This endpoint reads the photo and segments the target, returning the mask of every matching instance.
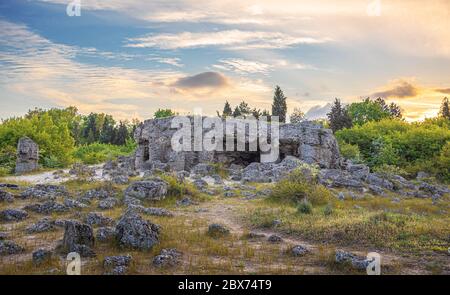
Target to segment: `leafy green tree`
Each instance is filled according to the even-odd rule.
[[[274,116],[278,116],[279,118],[279,122],[286,122],[287,106],[286,100],[287,98],[284,94],[280,87],[277,85],[275,88],[272,107],[272,115]]]
[[[114,144],[119,145],[125,145],[126,142],[129,137],[129,133],[128,128],[125,122],[121,121],[120,120],[119,124],[115,138],[115,140]]]
[[[386,113],[389,113],[389,117],[396,119],[395,118],[401,119],[402,117],[402,111],[400,107],[401,106],[399,106],[393,102],[388,105],[383,98],[380,97],[372,101],[380,105],[381,109]]]
[[[442,102],[440,109],[439,115],[444,118],[449,119],[450,119],[450,112],[449,99],[446,97],[445,97]]]
[[[154,114],[154,118],[162,118],[174,116],[178,115],[170,109],[158,109]]]
[[[110,115],[106,115],[104,119],[102,129],[101,127],[100,140],[98,140],[102,143],[113,143],[115,140],[116,132],[115,127],[116,123],[112,116]]]
[[[343,107],[340,100],[336,97],[335,100],[330,112],[327,115],[329,121],[329,125],[333,132],[346,128],[351,128],[352,126],[352,120],[350,116],[349,115],[347,108]]]
[[[378,102],[370,100],[370,98],[366,98],[361,102],[353,103],[348,106],[348,111],[354,125],[361,125],[370,121],[379,121],[385,118],[389,118],[391,115],[389,110],[383,108],[383,106]]]

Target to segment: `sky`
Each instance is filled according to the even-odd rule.
[[[401,106],[407,120],[419,120],[437,115],[442,98],[450,95],[450,0],[317,0],[313,1],[297,0],[207,0],[147,0],[0,0],[0,119],[23,115],[28,109],[76,106],[81,113],[102,112],[112,114],[118,119],[148,119],[158,108],[169,108],[181,114],[191,113],[200,108],[205,115],[215,115],[227,99],[233,107],[244,99],[252,107],[271,110],[274,86],[280,85],[288,99],[288,113],[299,107],[312,120],[326,115],[335,96],[347,104],[367,97],[382,97]]]

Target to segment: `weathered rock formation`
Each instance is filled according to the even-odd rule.
[[[264,154],[258,147],[257,151],[249,151],[248,146],[255,141],[249,142],[249,128],[245,127],[246,138],[244,143],[246,147],[245,151],[237,151],[237,144],[236,134],[225,133],[222,145],[226,146],[226,137],[234,136],[235,147],[234,151],[198,151],[186,151],[178,152],[173,149],[171,142],[173,135],[177,132],[178,128],[171,128],[172,117],[147,120],[136,129],[135,138],[139,145],[135,155],[135,168],[141,170],[158,169],[162,170],[189,171],[196,165],[200,163],[219,162],[227,165],[236,164],[246,166],[251,163],[260,161]],[[293,156],[309,164],[317,164],[322,168],[339,168],[341,159],[337,142],[331,131],[311,122],[303,122],[296,124],[280,124],[279,133],[279,162],[287,156]],[[192,127],[191,140],[193,144],[195,131]],[[193,117],[189,117],[191,126],[195,125]],[[203,136],[212,129],[202,129]],[[223,126],[227,125],[223,121]]]
[[[38,169],[39,167],[38,163],[39,157],[39,147],[34,141],[27,137],[23,137],[19,139],[17,150],[17,155],[16,166],[15,170],[16,174],[20,174],[30,172]]]

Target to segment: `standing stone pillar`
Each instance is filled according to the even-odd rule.
[[[16,166],[15,170],[16,174],[20,174],[29,172],[37,170],[39,167],[38,161],[39,159],[39,147],[34,141],[27,137],[23,137],[19,139],[17,150],[17,155]]]

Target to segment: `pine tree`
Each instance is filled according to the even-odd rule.
[[[233,111],[232,110],[230,105],[228,101],[226,101],[223,109],[222,117],[225,118],[231,116],[232,116]]]
[[[273,100],[272,109],[272,116],[278,116],[279,118],[279,122],[286,122],[286,118],[287,108],[286,99],[287,99],[283,92],[279,86],[276,86]]]
[[[330,128],[335,132],[344,128],[351,128],[352,126],[352,120],[348,113],[348,111],[346,108],[342,107],[340,100],[336,98],[331,110],[330,113],[327,114],[329,121]]]
[[[449,99],[446,97],[445,97],[442,102],[440,110],[440,116],[447,119],[450,119],[450,110]]]

